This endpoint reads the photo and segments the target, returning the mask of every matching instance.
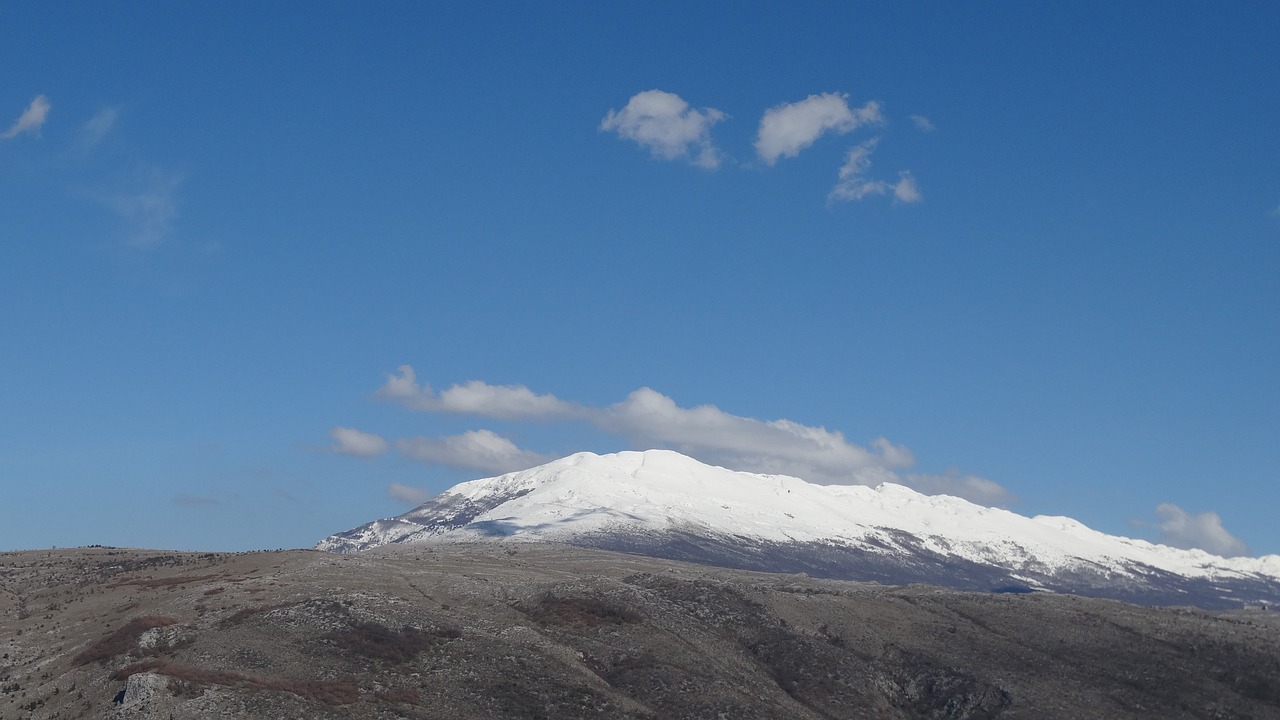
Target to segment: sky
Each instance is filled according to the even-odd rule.
[[[535,465],[574,452],[668,447],[731,469],[792,474],[818,483],[897,483],[1036,515],[1069,515],[1101,531],[1233,555],[1280,552],[1280,49],[1276,3],[752,3],[24,2],[6,8],[0,39],[0,431],[0,550],[93,544],[199,550],[308,547],[329,534],[403,511],[458,482]]]

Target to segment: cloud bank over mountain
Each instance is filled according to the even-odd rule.
[[[1213,512],[1194,514],[1189,513],[1177,505],[1170,503],[1163,503],[1156,508],[1161,542],[1178,548],[1200,548],[1224,557],[1248,556],[1251,552],[1244,542],[1226,530],[1218,514]]]
[[[420,383],[412,366],[402,364],[374,394],[376,398],[419,412],[461,415],[492,420],[547,423],[578,422],[618,438],[632,449],[664,448],[677,450],[706,462],[744,471],[789,475],[820,484],[874,486],[885,482],[900,483],[930,494],[952,494],[984,505],[1007,506],[1016,497],[996,481],[960,473],[935,474],[911,472],[917,462],[909,449],[880,436],[865,446],[850,442],[840,431],[807,425],[787,419],[764,420],[731,414],[711,404],[685,408],[664,394],[648,387],[639,388],[614,404],[597,406],[574,403],[518,385],[492,385],[475,379],[437,392],[429,384]],[[395,450],[404,457],[422,462],[500,473],[533,467],[551,459],[548,454],[526,449],[488,428],[437,438],[422,436],[389,441],[353,428],[337,427],[331,431],[334,452],[367,457]]]
[[[438,390],[419,380],[414,368],[406,363],[387,375],[372,397],[413,411],[497,421],[513,424],[534,423],[545,426],[578,422],[620,440],[628,450],[672,449],[704,462],[740,471],[794,476],[816,484],[876,486],[884,482],[902,484],[926,495],[952,495],[985,506],[1006,507],[1017,500],[1015,493],[996,481],[952,468],[940,474],[917,471],[917,460],[909,448],[880,436],[863,445],[849,441],[842,432],[785,419],[765,420],[737,415],[710,404],[686,407],[651,387],[638,388],[616,403],[592,406],[533,391],[524,385],[496,385],[475,379]],[[506,473],[538,466],[554,459],[554,454],[521,447],[515,441],[487,427],[439,437],[419,436],[390,440],[353,428],[339,425],[330,431],[333,453],[369,458],[393,452],[413,461],[492,473]],[[1180,548],[1204,550],[1227,558],[1251,554],[1246,544],[1226,529],[1216,512],[1193,514],[1170,502],[1157,506],[1159,542]],[[386,490],[392,498],[416,505],[431,495],[425,490],[394,483]]]

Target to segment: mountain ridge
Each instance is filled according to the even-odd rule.
[[[928,496],[888,482],[875,487],[816,485],[794,477],[740,472],[712,466],[665,449],[604,454],[578,453],[535,468],[461,483],[405,514],[372,522],[322,540],[316,548],[332,552],[354,552],[388,544],[446,543],[496,540],[524,542],[550,541],[746,569],[808,573],[822,577],[892,583],[925,582],[963,589],[1012,587],[1108,597],[1146,603],[1233,607],[1249,604],[1280,604],[1280,556],[1229,558],[1101,533],[1069,517],[1027,516],[945,495]]]

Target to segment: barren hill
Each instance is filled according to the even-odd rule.
[[[308,551],[200,554],[98,548],[0,553],[0,717],[5,718],[627,718],[1280,718],[1280,622],[1267,610],[1221,613],[1047,594],[970,593],[925,586],[894,587],[723,569],[559,545],[489,544],[385,548],[347,556]]]

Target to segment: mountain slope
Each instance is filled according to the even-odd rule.
[[[1172,720],[1280,718],[1280,613],[1145,607],[1075,596],[968,593],[923,586],[901,588],[717,568],[548,543],[397,545],[347,556],[311,552],[185,553],[99,548],[0,553],[0,718],[18,720],[179,720],[307,718],[311,720],[596,720],[867,720]]]
[[[946,496],[924,496],[900,485],[862,486],[818,486],[793,477],[737,472],[704,464],[674,452],[654,450],[601,456],[584,452],[529,470],[459,484],[407,514],[374,522],[323,540],[317,549],[349,553],[392,543],[468,542],[490,540],[559,542],[737,568],[808,573],[816,576],[897,583],[927,582],[965,589],[1051,590],[1153,603],[1229,607],[1250,603],[1280,603],[1280,556],[1224,559],[1199,550],[1183,550],[1097,532],[1069,518],[1040,516],[1032,518]]]

